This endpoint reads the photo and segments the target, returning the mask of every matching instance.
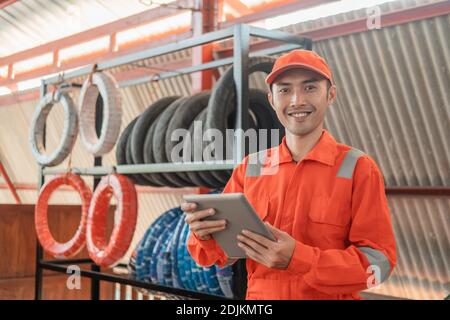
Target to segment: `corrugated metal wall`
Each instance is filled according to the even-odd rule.
[[[314,50],[325,57],[333,69],[338,89],[338,98],[326,118],[326,126],[337,140],[363,150],[375,159],[384,173],[386,186],[450,186],[450,148],[448,140],[450,136],[450,40],[447,33],[450,28],[450,15],[415,22],[321,41],[314,44]],[[448,197],[414,196],[398,196],[388,196],[398,243],[398,264],[392,277],[378,288],[372,290],[376,293],[416,299],[443,299],[450,291],[450,246],[449,233],[450,201]],[[36,166],[28,148],[27,139],[28,127],[36,101],[16,106],[0,107],[0,155],[14,182],[36,183],[37,176]],[[151,103],[162,96],[175,95],[187,95],[190,91],[190,77],[184,76],[122,90],[125,109],[123,127]],[[140,227],[136,233],[134,243],[141,236],[147,226],[158,214],[180,202],[180,196],[141,194],[140,199]],[[366,11],[359,11],[283,28],[294,33],[364,17]],[[62,114],[60,109],[55,108],[50,115],[49,146],[55,146],[61,128]],[[77,141],[73,154],[72,165],[77,166],[90,166],[94,161]],[[406,1],[381,6],[382,12],[386,12],[431,1]],[[189,57],[189,50],[170,56],[140,63],[148,65]],[[62,203],[73,203],[80,200],[66,192],[53,200]],[[33,203],[36,193],[32,191],[20,191],[20,196],[28,203]],[[7,190],[0,192],[0,202],[13,202]],[[262,76],[252,78],[253,86],[263,87]],[[105,165],[116,162],[113,151],[104,160]],[[126,66],[119,70],[129,69],[136,66]]]
[[[363,150],[374,158],[383,172],[386,186],[415,186],[419,187],[438,186],[450,187],[450,39],[448,35],[450,28],[450,15],[438,17],[317,42],[313,49],[324,57],[332,67],[338,89],[337,101],[330,109],[325,125],[337,140]],[[398,264],[391,278],[379,287],[371,290],[375,293],[415,299],[444,299],[450,292],[450,197],[395,195],[388,198],[398,245]],[[304,31],[364,17],[364,10],[285,28],[287,31],[299,33]],[[396,2],[382,6],[382,12],[400,9],[407,5],[414,6],[425,1],[410,1],[402,5]]]
[[[450,196],[418,196],[392,195],[388,197],[397,243],[397,265],[392,275],[385,283],[369,291],[375,293],[413,299],[433,299],[442,300],[449,294],[450,288],[450,216],[449,212],[450,204]]]
[[[373,155],[382,168],[388,185],[393,186],[450,186],[450,167],[449,163],[450,147],[448,140],[450,133],[450,83],[449,58],[450,38],[443,33],[448,32],[450,16],[440,18],[432,19],[361,34],[357,34],[328,41],[319,42],[314,49],[320,53],[332,64],[339,88],[337,104],[330,111],[326,124],[340,139]]]

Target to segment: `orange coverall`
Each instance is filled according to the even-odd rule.
[[[312,150],[298,164],[293,160],[284,138],[279,146],[264,151],[261,163],[249,162],[249,155],[236,167],[223,192],[228,193],[243,193],[263,220],[288,233],[297,241],[290,263],[286,270],[272,269],[247,258],[248,286],[246,299],[360,299],[358,292],[367,289],[375,276],[379,283],[386,280],[396,264],[396,251],[395,240],[385,193],[383,177],[374,161],[360,151],[339,143],[324,129],[322,135]],[[208,266],[215,264],[221,267],[227,263],[227,257],[214,239],[203,241],[191,234],[188,243],[188,250],[193,258],[199,265]]]

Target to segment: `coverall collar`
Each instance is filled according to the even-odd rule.
[[[322,134],[317,143],[309,152],[304,158],[303,160],[310,160],[319,162],[332,167],[335,163],[336,152],[337,146],[337,142],[327,130],[323,129]],[[284,136],[280,145],[272,149],[270,153],[271,154],[278,152],[279,157],[271,157],[270,165],[271,167],[276,166],[280,164],[294,161],[291,154],[289,149],[286,143],[286,137]]]

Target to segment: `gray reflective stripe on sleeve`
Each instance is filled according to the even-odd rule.
[[[375,275],[380,278],[376,281],[381,284],[383,282],[388,278],[390,273],[391,267],[390,263],[386,256],[380,251],[369,247],[357,247],[367,258],[371,266],[372,266],[372,271],[375,271]],[[374,266],[379,268],[379,273],[373,267]]]
[[[250,154],[248,157],[248,160],[246,170],[246,176],[249,177],[256,177],[261,175],[265,158],[266,154],[266,150],[264,150],[259,152]]]
[[[347,152],[337,174],[337,177],[351,179],[353,174],[354,169],[359,158],[364,155],[364,153],[357,149],[353,148]]]

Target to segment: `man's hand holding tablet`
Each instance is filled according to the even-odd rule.
[[[197,204],[195,203],[186,202],[181,205],[181,210],[185,212],[186,216],[185,221],[189,226],[191,232],[194,233],[197,238],[201,240],[207,240],[211,239],[211,235],[212,233],[224,230],[226,227],[226,220],[201,220],[215,214],[215,210],[212,208],[197,211]]]

